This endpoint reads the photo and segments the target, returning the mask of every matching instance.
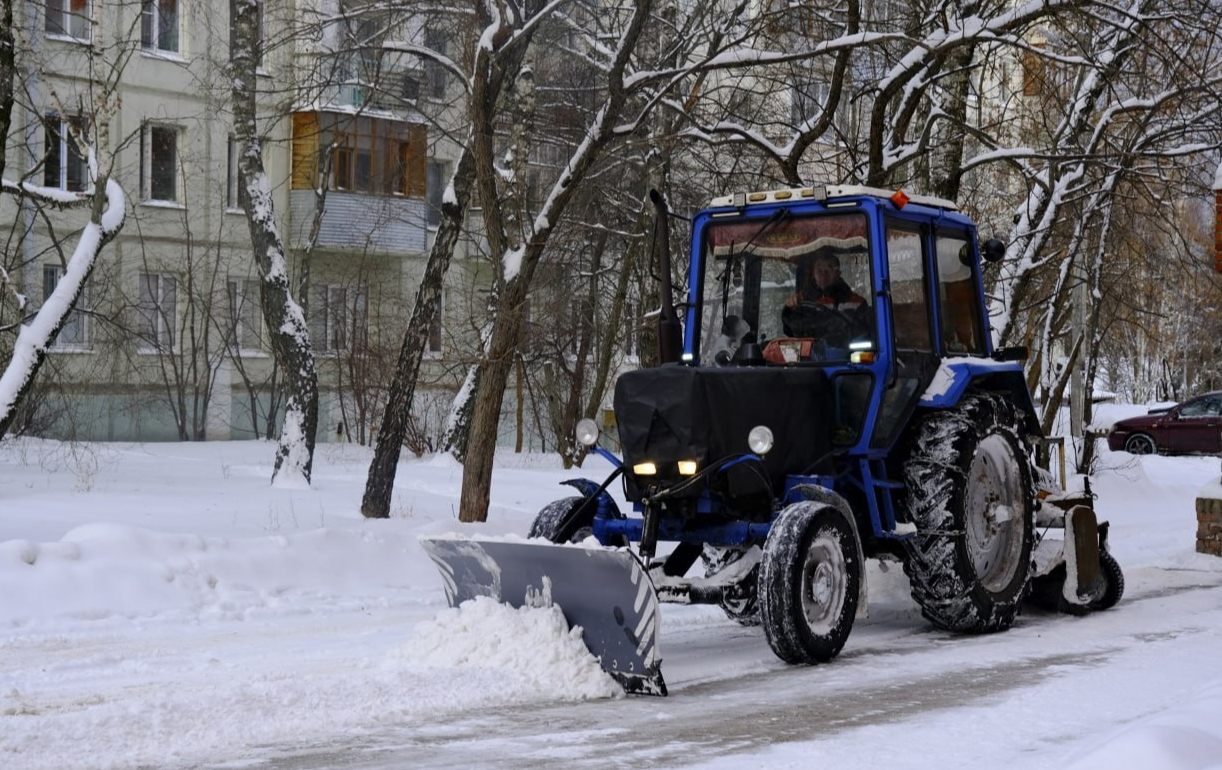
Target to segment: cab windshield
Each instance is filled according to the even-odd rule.
[[[834,363],[848,361],[851,352],[876,349],[874,313],[868,298],[872,291],[866,215],[860,213],[796,215],[780,208],[772,217],[711,224],[704,239],[700,358],[704,364],[732,364],[743,342],[758,342],[768,363]]]

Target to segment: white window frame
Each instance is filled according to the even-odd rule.
[[[89,315],[79,308],[88,307],[90,291],[88,283],[86,283],[74,307],[69,313],[55,341],[50,350],[56,352],[79,352],[92,351],[91,328]],[[56,264],[43,265],[43,300],[44,304],[63,277],[64,271],[63,266]],[[65,333],[71,328],[79,329],[79,339],[71,340],[65,339]]]
[[[245,357],[266,357],[264,346],[266,336],[260,301],[258,280],[242,277],[232,277],[227,280],[227,293],[229,320],[233,327],[233,343],[231,349]]]
[[[791,113],[790,117],[795,129],[808,121],[822,116],[826,109],[831,90],[831,84],[825,80],[811,77],[795,79],[791,87]],[[828,131],[817,139],[824,140],[833,132],[832,125],[829,124]]]
[[[48,38],[85,43],[89,43],[91,39],[94,0],[84,0],[84,9],[81,13],[71,9],[73,0],[45,0],[44,11],[44,32]],[[72,31],[73,24],[83,24],[83,34],[79,35]],[[54,20],[62,32],[49,29]]]
[[[236,138],[233,134],[228,134],[228,143],[225,212],[230,213],[243,213],[239,201],[238,188],[239,184],[238,159],[238,146]]]
[[[182,29],[182,0],[141,0],[141,47],[144,52],[155,55],[181,56],[183,52]],[[174,6],[174,25],[173,48],[162,48],[161,43],[165,32],[163,25],[165,21],[161,12],[162,2],[172,2]]]
[[[444,343],[446,296],[446,290],[443,288],[439,296],[435,315],[429,328],[423,357],[431,359],[439,359],[443,357],[444,351]]]
[[[427,227],[435,229],[439,226],[441,218],[441,207],[445,191],[450,181],[451,175],[448,162],[429,157],[426,162],[426,191],[425,198],[428,209],[426,216]]]
[[[176,337],[178,329],[177,304],[178,278],[172,274],[140,271],[138,277],[137,320],[138,352],[154,354],[176,352]],[[146,286],[150,289],[152,304],[146,305]]]
[[[182,176],[180,164],[183,129],[178,125],[148,121],[143,124],[141,131],[141,199],[143,203],[149,203],[182,207],[181,200],[183,196],[182,185]],[[174,179],[173,184],[173,198],[153,198],[153,136],[155,131],[172,131],[174,138],[173,159],[172,163]]]
[[[350,352],[354,335],[366,336],[368,329],[368,289],[364,286],[353,286],[346,284],[323,284],[312,288],[312,301],[309,308],[311,319],[309,326],[312,346],[316,354],[334,356]]]
[[[55,185],[45,185],[68,191],[68,170],[74,155],[82,165],[80,186],[70,191],[82,192],[89,187],[89,175],[87,162],[76,153],[76,145],[70,136],[71,124],[81,119],[66,118],[54,113],[45,116],[44,131],[44,143],[53,138],[58,142],[58,167],[55,171]],[[57,138],[50,130],[50,121],[56,121],[58,125]],[[50,163],[50,146],[45,146],[44,162]],[[48,167],[44,171],[44,186],[47,180],[46,172],[52,170]]]
[[[433,101],[444,101],[446,97],[449,73],[439,62],[429,56],[424,59],[425,80],[423,91],[427,98]],[[442,56],[448,56],[448,37],[443,31],[435,29],[426,29],[424,35],[424,46]]]

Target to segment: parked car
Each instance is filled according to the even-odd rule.
[[[1147,415],[1121,420],[1114,425],[1108,436],[1108,447],[1114,451],[1126,451],[1132,454],[1222,453],[1222,391],[1214,391],[1186,401],[1169,408],[1153,409]]]

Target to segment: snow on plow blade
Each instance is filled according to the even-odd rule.
[[[484,595],[514,607],[559,605],[570,627],[581,626],[584,643],[606,671],[621,684],[627,693],[666,695],[657,644],[658,624],[657,598],[650,579],[635,556],[625,550],[556,545],[541,541],[507,541],[437,537],[420,539],[422,546],[441,572],[450,606]]]

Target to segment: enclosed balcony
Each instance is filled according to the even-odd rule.
[[[426,247],[428,219],[427,188],[427,136],[425,126],[389,117],[374,117],[342,111],[321,110],[293,114],[292,163],[289,200],[290,216],[289,246],[303,249],[311,238],[319,203],[318,190],[326,191],[315,244],[317,248],[399,253],[422,252]]]

